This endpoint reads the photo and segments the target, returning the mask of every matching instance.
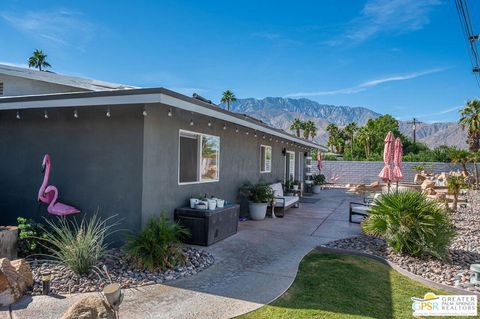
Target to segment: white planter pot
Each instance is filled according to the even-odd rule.
[[[209,199],[208,202],[208,206],[209,210],[215,210],[216,208],[217,203],[216,200],[213,200]]]
[[[319,194],[321,191],[321,186],[319,185],[314,185],[312,189],[312,192],[316,194]]]
[[[225,200],[221,199],[216,199],[217,207],[219,208],[223,208],[225,203]]]
[[[299,186],[298,185],[294,185],[293,188],[294,190],[298,190],[299,188]]]
[[[256,220],[261,220],[265,219],[267,207],[269,205],[266,203],[256,203],[250,202],[249,205],[249,211],[251,219]]]
[[[190,206],[193,210],[195,208],[196,204],[200,203],[199,202],[199,199],[194,198],[190,198]]]

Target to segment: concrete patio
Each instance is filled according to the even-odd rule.
[[[120,318],[230,318],[256,309],[272,301],[288,289],[296,275],[299,263],[304,256],[314,248],[332,240],[353,236],[360,234],[360,227],[356,224],[348,224],[348,203],[355,198],[341,189],[329,189],[314,197],[320,200],[315,203],[301,203],[300,209],[291,208],[283,218],[240,222],[238,234],[207,248],[215,257],[215,264],[199,274],[167,283],[126,290],[120,313]],[[0,318],[60,318],[67,308],[75,301],[86,294],[57,297],[48,296],[28,297],[11,306],[11,311],[6,310],[0,313]]]

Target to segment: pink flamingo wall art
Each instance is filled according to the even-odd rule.
[[[38,201],[43,203],[48,204],[47,210],[50,214],[62,217],[73,214],[81,213],[77,208],[58,202],[58,189],[54,186],[48,185],[49,176],[50,172],[50,167],[51,163],[50,161],[50,157],[47,153],[44,157],[42,165],[43,168],[42,171],[44,174],[44,178],[41,186],[38,193]]]

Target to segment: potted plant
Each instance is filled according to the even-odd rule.
[[[312,189],[312,192],[316,194],[319,194],[321,190],[321,185],[325,183],[325,176],[322,174],[317,174],[319,175],[314,175],[313,178],[314,185]]]
[[[300,182],[298,180],[294,180],[292,183],[292,189],[295,190],[299,190],[299,188]]]
[[[245,184],[240,188],[240,192],[249,199],[249,211],[251,219],[256,220],[262,220],[265,218],[267,209],[269,203],[273,202],[274,196],[274,192],[270,186],[263,182],[260,182],[254,185],[250,183]]]

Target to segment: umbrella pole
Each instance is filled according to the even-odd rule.
[[[397,180],[396,183],[396,192],[398,193],[399,182]]]

